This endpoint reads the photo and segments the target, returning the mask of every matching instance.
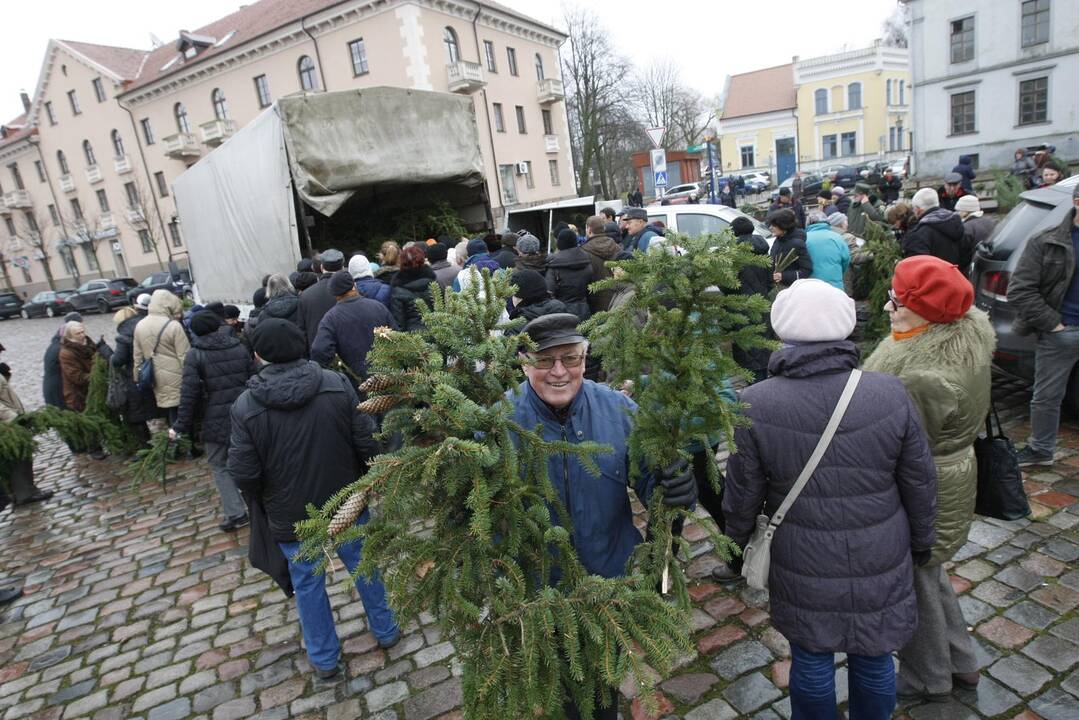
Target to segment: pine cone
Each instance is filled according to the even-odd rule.
[[[328,527],[328,536],[333,537],[353,525],[368,505],[369,489],[365,489],[350,496],[339,508],[335,513]]]
[[[371,398],[359,404],[358,409],[362,412],[369,414],[381,414],[391,409],[400,403],[402,398],[395,396],[387,396],[389,395]]]
[[[390,388],[394,385],[394,381],[389,376],[383,375],[372,375],[359,386],[359,390],[365,393],[381,392]]]

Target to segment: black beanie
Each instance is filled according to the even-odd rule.
[[[731,225],[732,232],[737,236],[750,235],[754,233],[755,228],[751,220],[748,217],[740,216],[735,218]]]
[[[333,274],[328,282],[328,289],[331,295],[336,297],[346,294],[355,288],[354,282],[350,273],[346,270],[338,270]]]
[[[446,260],[448,256],[448,249],[445,245],[438,243],[427,246],[425,250],[428,261],[432,263]]]
[[[197,336],[202,336],[210,334],[216,331],[222,324],[222,317],[212,310],[204,309],[193,316],[190,321],[190,327],[192,332]]]
[[[309,272],[313,271],[311,259],[304,258],[297,263],[296,272]]]
[[[576,233],[572,229],[566,228],[558,232],[556,245],[558,250],[564,250],[574,248],[578,246],[578,238]]]
[[[271,363],[287,363],[302,358],[307,348],[307,344],[304,334],[294,322],[280,318],[268,317],[259,321],[253,334],[253,346],[256,353],[264,360]]]
[[[253,303],[256,308],[260,308],[266,304],[268,298],[266,292],[265,287],[260,287],[253,293]]]
[[[224,318],[227,320],[236,320],[240,318],[241,312],[237,306],[233,305],[224,305]]]
[[[225,318],[224,309],[224,305],[221,301],[216,301],[206,305],[203,309],[214,313],[223,319]]]
[[[311,286],[316,284],[318,281],[318,276],[313,272],[300,272],[293,284],[294,287],[297,292],[301,292]]]
[[[515,270],[511,278],[511,283],[517,286],[518,290],[514,294],[523,301],[533,302],[547,298],[549,295],[544,277],[537,271],[530,269]]]

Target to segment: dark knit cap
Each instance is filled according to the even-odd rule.
[[[467,243],[467,256],[470,257],[483,253],[487,253],[488,249],[487,245],[482,237],[478,238],[474,238]]]
[[[754,233],[755,228],[751,220],[747,217],[743,216],[739,216],[732,222],[731,227],[732,232],[737,236],[749,235]]]
[[[191,319],[190,324],[191,331],[197,336],[202,336],[210,334],[216,331],[222,324],[222,317],[210,309],[205,309],[195,314]]]
[[[253,294],[253,303],[256,309],[264,306],[268,300],[265,287],[259,287]]]
[[[519,289],[513,294],[527,302],[531,302],[544,299],[549,295],[544,277],[537,271],[530,269],[519,269],[514,272],[511,278],[511,283]]]
[[[309,287],[316,284],[318,281],[318,275],[313,272],[299,272],[297,278],[292,283],[297,292],[301,292]]]
[[[515,247],[519,237],[516,233],[507,231],[501,235],[501,245],[508,247]]]
[[[617,222],[606,222],[604,228],[604,233],[613,239],[620,239],[621,235],[621,231]]]
[[[560,231],[557,236],[556,246],[558,250],[564,250],[573,248],[578,246],[578,239],[577,234],[572,230],[567,228]]]
[[[354,282],[350,273],[346,270],[339,270],[331,276],[328,282],[328,289],[333,296],[342,296],[355,288]]]
[[[271,363],[287,363],[302,358],[307,348],[307,344],[304,334],[297,325],[290,321],[280,318],[268,317],[259,321],[253,334],[253,346],[256,353],[264,360]]]
[[[224,318],[227,320],[232,320],[239,319],[241,312],[239,308],[234,305],[224,305]]]
[[[426,254],[428,261],[432,263],[444,260],[448,257],[448,248],[444,245],[440,243],[436,243],[426,247]]]
[[[64,316],[64,322],[83,322],[83,316],[78,312],[73,311],[68,313]]]
[[[209,303],[203,308],[206,310],[212,312],[219,316],[220,318],[224,319],[224,304],[219,301],[214,301],[216,302]]]
[[[298,262],[296,268],[297,272],[312,272],[312,260],[305,258]]]

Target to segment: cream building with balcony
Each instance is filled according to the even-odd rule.
[[[0,228],[0,251],[6,276],[16,290],[30,294],[48,286],[46,262],[56,287],[70,287],[97,275],[143,277],[173,259],[184,262],[183,232],[171,196],[172,180],[282,96],[302,92],[334,91],[382,85],[468,94],[474,102],[495,224],[511,209],[573,196],[574,182],[559,55],[565,34],[493,2],[466,0],[261,0],[193,32],[182,31],[174,41],[149,51],[58,40],[49,43],[32,102],[24,116],[8,124],[0,144],[4,228]]]

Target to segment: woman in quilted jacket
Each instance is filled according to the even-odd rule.
[[[986,314],[973,307],[973,288],[958,267],[934,256],[917,256],[905,259],[896,266],[887,310],[891,318],[892,334],[882,342],[866,362],[864,369],[896,375],[908,390],[924,422],[938,476],[936,542],[914,573],[919,622],[915,636],[899,651],[900,667],[897,688],[900,699],[947,702],[954,687],[976,688],[979,676],[974,647],[956,596],[943,566],[966,541],[974,513],[978,473],[972,444],[984,425],[991,394],[991,363],[995,342],[995,334]]]

